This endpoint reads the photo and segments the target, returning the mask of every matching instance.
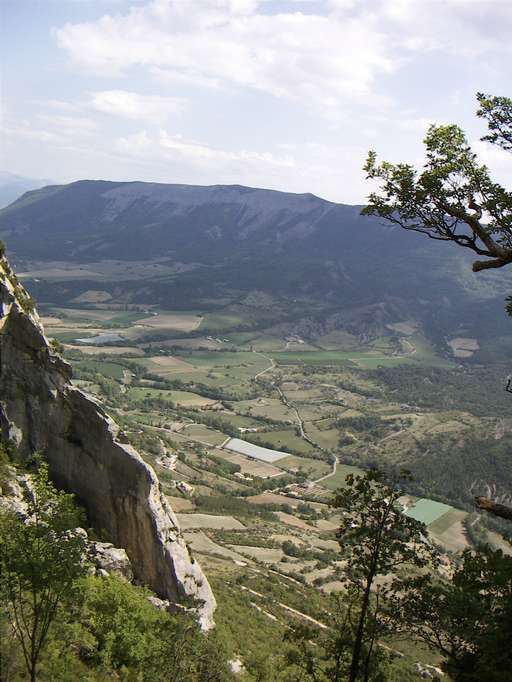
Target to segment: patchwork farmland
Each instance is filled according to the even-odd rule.
[[[224,446],[225,448],[246,456],[266,462],[271,463],[278,461],[288,456],[289,453],[273,450],[250,443],[237,438],[231,438]]]

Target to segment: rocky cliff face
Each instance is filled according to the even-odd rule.
[[[91,523],[97,530],[105,530],[114,544],[125,549],[132,564],[136,579],[150,586],[160,597],[176,603],[198,599],[198,614],[204,629],[212,626],[215,601],[212,591],[199,565],[190,557],[175,516],[161,491],[156,474],[130,445],[120,442],[118,427],[97,403],[70,384],[71,367],[52,352],[32,302],[12,272],[5,258],[0,258],[0,427],[3,438],[14,440],[23,456],[39,451],[49,463],[50,475],[57,485],[75,493],[79,502],[86,508]]]

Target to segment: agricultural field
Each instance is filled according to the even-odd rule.
[[[128,395],[135,400],[142,401],[147,398],[164,400],[178,405],[199,407],[203,407],[216,404],[217,401],[213,400],[189,391],[167,390],[162,390],[149,387],[138,387],[129,389]]]
[[[108,346],[90,345],[82,344],[78,345],[65,343],[66,350],[75,351],[88,355],[114,355],[128,357],[139,357],[144,356],[144,352],[141,348],[133,346]]]
[[[190,332],[195,330],[201,325],[203,318],[193,313],[181,313],[153,312],[151,316],[140,319],[136,319],[136,325],[153,329],[186,332]]]
[[[269,449],[235,438],[228,441],[224,447],[227,449],[243,455],[269,463],[273,463],[286,457],[286,453]]]
[[[225,448],[222,449],[216,448],[214,454],[239,467],[241,473],[250,477],[258,477],[264,479],[283,475],[283,470],[269,463],[245,456],[229,450]]]
[[[165,494],[177,514],[188,545],[222,595],[222,608],[232,603],[228,618],[235,619],[242,608],[246,618],[263,618],[265,623],[286,628],[290,618],[328,620],[331,596],[345,588],[336,534],[339,522],[338,510],[330,506],[334,492],[344,486],[347,474],[361,475],[367,466],[394,467],[421,461],[424,471],[408,492],[409,513],[427,524],[429,535],[450,556],[470,545],[465,526],[473,493],[467,493],[467,507],[455,500],[432,501],[428,462],[433,453],[446,452],[447,463],[456,444],[476,434],[507,439],[507,428],[498,428],[494,407],[483,412],[478,388],[458,392],[476,397],[459,405],[434,402],[449,391],[442,388],[453,374],[454,354],[439,355],[410,322],[398,323],[389,332],[362,345],[357,337],[338,329],[316,339],[300,339],[276,328],[246,328],[255,323],[259,308],[246,310],[232,306],[223,311],[164,311],[148,305],[136,310],[109,309],[107,301],[51,309],[47,322],[50,334],[64,340],[79,383],[106,403],[106,409],[118,420],[127,438],[157,471]],[[94,345],[89,339],[111,333],[125,339],[112,345]],[[432,404],[416,405],[409,395],[417,395],[419,386]],[[286,542],[297,546],[300,557],[285,554]],[[174,455],[171,468],[162,465],[164,453]],[[87,340],[84,346],[73,342],[77,337]],[[431,391],[429,381],[438,381]],[[276,597],[265,596],[276,589]]]
[[[290,471],[302,472],[306,474],[308,478],[312,480],[326,475],[332,471],[332,466],[327,462],[321,459],[316,459],[300,456],[290,455],[279,461],[278,466],[283,469]]]
[[[405,512],[406,515],[423,523],[428,526],[438,520],[453,509],[451,506],[442,503],[427,499],[419,499],[409,508]]]
[[[354,365],[362,369],[374,369],[380,367],[391,367],[403,364],[416,364],[429,365],[437,367],[454,367],[453,362],[437,355],[429,342],[423,336],[416,335],[409,338],[403,343],[402,353],[397,353],[393,344],[387,339],[376,339],[369,346],[368,350],[355,349],[351,351],[340,350],[288,352],[271,353],[271,357],[280,365],[293,364],[346,366]]]
[[[336,468],[336,473],[333,475],[326,478],[318,484],[332,491],[333,491],[344,486],[346,477],[349,475],[362,475],[364,470],[350,465],[342,464],[338,464]]]
[[[298,454],[306,456],[315,453],[315,448],[307,441],[296,433],[295,429],[280,429],[278,430],[259,432],[251,434],[251,441],[271,448],[280,449],[285,453],[294,454]]]
[[[226,435],[204,425],[199,423],[200,424],[192,424],[186,426],[180,430],[180,434],[184,436],[188,439],[199,441],[199,442],[213,446],[219,446],[227,440],[227,436]]]
[[[183,530],[200,529],[227,530],[240,530],[245,528],[243,524],[233,517],[225,516],[218,516],[206,514],[184,513],[178,513],[177,516],[180,525]]]

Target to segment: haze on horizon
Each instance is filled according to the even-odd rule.
[[[511,157],[478,141],[485,128],[474,116],[476,91],[509,95],[511,53],[512,5],[504,0],[214,0],[2,0],[1,19],[2,104],[0,169],[24,176],[67,182],[83,178],[201,184],[236,183],[295,192],[311,192],[330,200],[361,204],[369,191],[361,168],[370,147],[391,161],[422,162],[422,136],[430,123],[456,122],[466,130],[480,158],[491,167],[498,181],[511,176]]]

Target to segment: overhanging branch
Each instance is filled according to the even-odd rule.
[[[510,520],[512,520],[512,508],[498,503],[493,502],[491,499],[484,497],[476,497],[475,499],[477,507],[482,510],[486,511],[496,516]]]

